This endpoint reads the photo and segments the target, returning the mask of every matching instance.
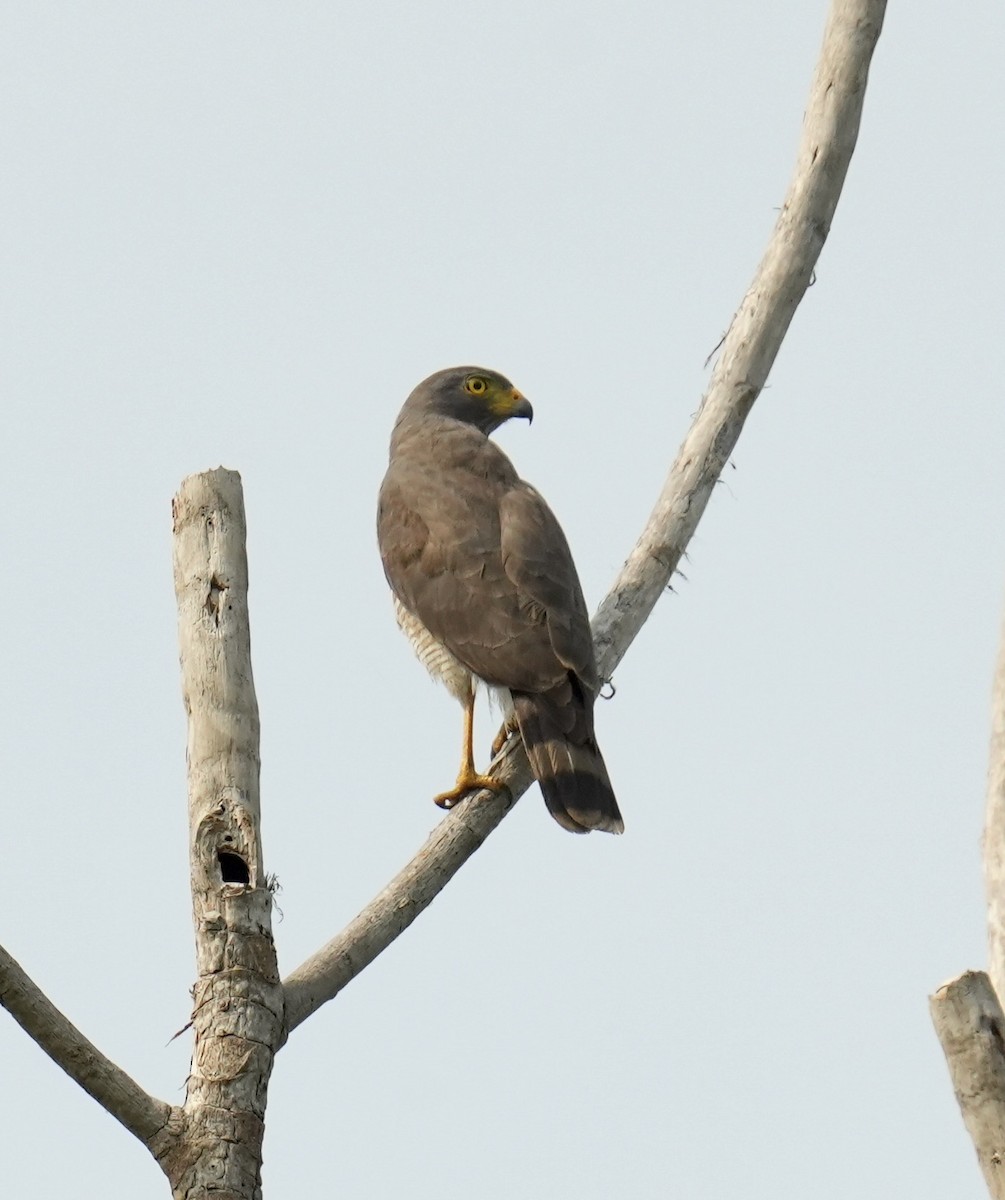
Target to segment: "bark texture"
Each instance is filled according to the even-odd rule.
[[[967,1129],[974,1144],[990,1195],[995,1200],[1005,1200],[1005,1017],[989,977],[984,972],[966,972],[938,989],[930,999],[930,1012],[947,1060],[956,1096]]]
[[[260,834],[259,761],[259,719],[251,666],[244,506],[239,474],[221,469],[185,479],[174,502],[174,561],[184,702],[188,718],[188,767],[191,882],[197,965],[192,1023],[195,1043],[184,1109],[184,1136],[161,1162],[178,1200],[257,1200],[261,1197],[260,1166],[267,1089],[275,1052],[283,1040],[283,999],[271,929],[271,894],[266,883]]]
[[[831,224],[858,135],[870,62],[883,22],[886,0],[835,0],[831,5],[822,50],[811,88],[794,174],[767,250],[725,338],[710,384],[642,535],[593,621],[600,676],[609,679],[670,581],[774,361],[797,306],[808,285]],[[405,869],[336,937],[285,979],[288,1029],[292,1029],[333,996],[412,922],[493,830],[532,781],[521,747],[511,741],[491,769],[510,786],[510,798],[479,792],[455,807]]]

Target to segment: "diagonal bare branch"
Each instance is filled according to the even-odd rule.
[[[288,1032],[295,1028],[315,1010],[329,1000],[381,953],[429,904],[504,818],[509,810],[505,799],[482,790],[455,807],[435,828],[420,851],[355,919],[284,981]],[[515,801],[534,782],[521,745],[511,742],[496,761],[499,767],[491,772],[506,782]]]
[[[169,1105],[149,1095],[124,1071],[100,1052],[48,999],[7,951],[0,946],[0,1003],[50,1058],[147,1147],[166,1129],[174,1111]]]
[[[768,246],[724,340],[708,389],[643,532],[617,580],[595,617],[594,628],[601,672],[608,678],[658,601],[697,526],[714,487],[737,442],[746,419],[767,378],[796,309],[810,283],[817,260],[828,235],[858,136],[870,62],[882,27],[886,0],[834,0],[830,8],[821,52],[811,87],[794,173]]]
[[[886,0],[832,0],[821,53],[811,87],[794,174],[768,247],[727,334],[708,389],[642,535],[593,621],[601,675],[609,678],[648,617],[685,549],[774,361],[794,313],[808,285],[831,224],[858,135],[870,62],[882,27]],[[439,824],[418,854],[338,936],[307,960],[285,980],[288,1030],[292,1030],[354,977],[413,921],[501,821],[508,810],[505,802],[483,791],[467,799]],[[532,782],[520,747],[505,749],[495,771],[508,783],[515,800]]]

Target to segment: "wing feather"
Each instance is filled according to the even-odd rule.
[[[598,684],[588,613],[572,555],[562,528],[548,505],[533,487],[521,481],[502,497],[500,508],[501,548],[504,568],[520,593],[543,611],[553,652],[564,667],[573,671],[591,691],[596,691]]]

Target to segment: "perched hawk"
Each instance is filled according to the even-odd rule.
[[[435,799],[448,809],[466,793],[480,787],[500,790],[499,780],[475,772],[472,743],[475,685],[481,680],[511,702],[508,719],[492,747],[497,752],[509,732],[518,728],[550,813],[563,828],[580,834],[596,829],[620,834],[623,822],[594,733],[593,706],[599,683],[587,611],[568,543],[556,518],[537,490],[519,478],[510,460],[488,437],[510,417],[532,418],[532,407],[504,376],[478,367],[458,367],[435,373],[414,389],[401,410],[392,433],[388,468],[379,496],[378,538],[385,574],[393,592],[397,619],[425,666],[465,707],[461,769],[454,788]]]

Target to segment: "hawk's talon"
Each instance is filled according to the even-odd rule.
[[[482,775],[473,772],[460,775],[454,788],[434,797],[434,803],[441,808],[449,810],[468,794],[473,791],[484,789],[497,793],[508,790],[507,785],[499,779]]]

